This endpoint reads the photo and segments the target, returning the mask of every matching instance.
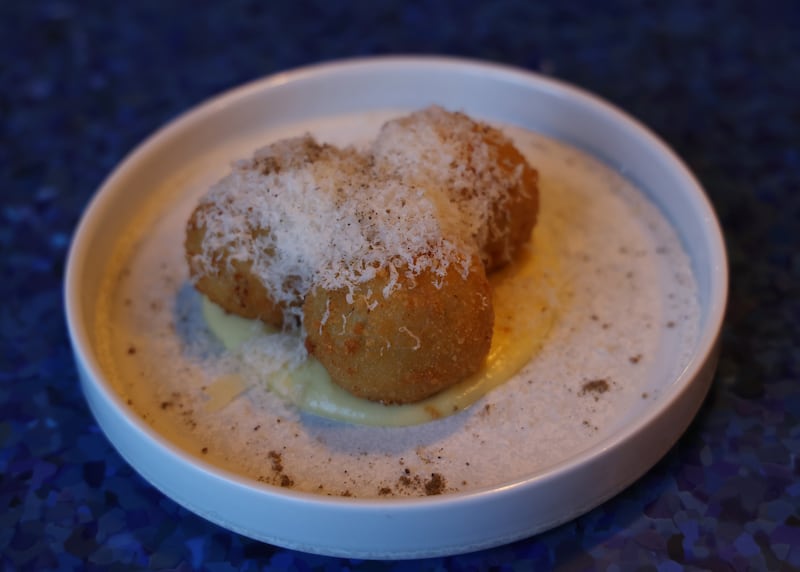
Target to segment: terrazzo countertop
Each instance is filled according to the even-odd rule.
[[[516,570],[553,568],[567,570],[800,570],[800,109],[800,4],[791,1],[505,2],[182,2],[0,1],[0,282],[2,351],[0,358],[0,564],[6,570],[153,569],[182,570]],[[543,534],[502,547],[454,557],[402,562],[374,562],[314,556],[259,543],[214,525],[175,504],[144,481],[118,455],[97,427],[81,394],[65,328],[61,292],[66,251],[82,211],[104,177],[143,138],[171,118],[220,91],[274,72],[325,60],[386,53],[438,53],[496,61],[542,72],[598,93],[644,122],[677,150],[704,185],[723,225],[730,257],[731,291],[719,368],[710,393],[690,429],[654,468],[621,494],[586,515]]]

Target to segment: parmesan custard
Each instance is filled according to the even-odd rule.
[[[237,373],[220,376],[209,391],[215,396],[208,406],[212,409],[223,407],[253,385],[266,384],[273,392],[307,412],[347,422],[376,426],[403,426],[424,423],[450,415],[469,407],[488,392],[509,379],[531,359],[545,340],[558,314],[559,299],[566,285],[559,273],[559,262],[547,248],[558,235],[558,230],[547,228],[548,239],[543,245],[529,246],[519,260],[490,276],[495,306],[495,321],[491,349],[483,368],[471,377],[433,396],[413,404],[397,405],[384,405],[353,396],[333,383],[322,365],[311,356],[298,365],[290,365],[290,359],[276,355],[274,345],[281,346],[281,334],[257,320],[249,320],[227,313],[205,297],[202,302],[203,316],[207,326],[227,350],[242,357]]]
[[[163,183],[118,242],[99,298],[96,327],[102,369],[123,401],[153,429],[186,452],[233,473],[265,483],[317,494],[356,497],[416,496],[478,490],[542,471],[592,446],[659,397],[659,388],[684,368],[696,336],[699,314],[694,277],[677,235],[660,213],[630,181],[589,155],[553,139],[515,127],[500,126],[540,175],[541,209],[532,242],[509,274],[532,272],[533,279],[509,277],[510,292],[504,292],[505,277],[493,277],[499,328],[504,328],[501,312],[522,326],[507,338],[511,347],[502,349],[502,331],[496,342],[498,364],[517,351],[524,354],[502,374],[509,378],[452,415],[417,425],[387,427],[348,423],[308,414],[253,377],[264,357],[263,352],[243,352],[247,345],[263,348],[246,331],[238,350],[228,351],[205,324],[202,299],[189,283],[182,245],[185,221],[202,193],[225,173],[229,161],[267,143],[309,132],[322,142],[344,145],[368,142],[395,112],[373,112],[309,121],[225,141],[212,153],[204,154]],[[433,414],[446,413],[451,402]]]

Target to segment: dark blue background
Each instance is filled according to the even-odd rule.
[[[578,570],[614,566],[621,570],[732,569],[800,569],[800,240],[800,3],[771,1],[455,2],[430,1],[334,2],[9,1],[0,0],[0,335],[0,562],[5,569],[335,569],[524,570],[530,567]],[[418,562],[377,563],[310,556],[261,544],[214,526],[175,505],[139,478],[116,454],[96,427],[80,394],[65,330],[60,289],[68,241],[85,205],[106,174],[146,135],[187,108],[227,88],[276,71],[323,60],[384,53],[439,53],[488,59],[540,71],[594,91],[642,120],[676,149],[703,182],[724,226],[732,274],[731,295],[720,366],[710,395],[689,431],[658,465],[624,493],[581,518],[537,537],[480,553]]]

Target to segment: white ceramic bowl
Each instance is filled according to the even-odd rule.
[[[400,57],[343,61],[281,73],[228,92],[184,114],[144,142],[108,177],[84,214],[70,250],[65,285],[65,301],[68,324],[83,391],[99,425],[122,456],[153,485],[190,510],[229,529],[260,540],[295,549],[323,554],[370,558],[411,558],[459,553],[490,547],[527,537],[578,516],[618,493],[650,468],[672,446],[694,416],[709,387],[716,364],[716,349],[727,296],[727,268],[723,243],[716,218],[699,184],[679,159],[646,128],[612,106],[583,91],[535,74],[497,65],[453,59]],[[127,408],[107,382],[99,365],[92,325],[103,272],[112,253],[115,233],[146,200],[147,190],[172,169],[226,136],[249,130],[254,122],[277,126],[317,117],[390,108],[420,108],[433,102],[489,116],[498,121],[529,127],[581,148],[613,166],[623,167],[627,176],[641,185],[675,228],[691,260],[697,284],[700,309],[699,336],[687,366],[640,415],[596,446],[541,473],[486,490],[413,499],[359,500],[300,493],[255,482],[213,467],[169,443]]]

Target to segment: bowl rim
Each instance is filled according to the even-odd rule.
[[[411,511],[419,509],[445,508],[454,503],[479,503],[491,498],[510,495],[548,481],[557,480],[621,446],[639,432],[652,425],[674,405],[713,355],[720,336],[728,295],[728,262],[721,228],[708,197],[697,179],[675,152],[645,125],[612,104],[582,88],[535,72],[503,64],[472,59],[431,55],[394,55],[343,59],[314,64],[275,73],[230,89],[199,103],[173,118],[142,141],[118,163],[97,189],[83,212],[67,253],[63,295],[67,326],[77,365],[106,401],[113,403],[128,425],[157,446],[208,473],[258,494],[355,512],[371,512],[376,510]],[[88,340],[87,327],[81,317],[80,286],[82,278],[80,274],[98,217],[113,199],[110,190],[143,160],[160,141],[252,95],[284,84],[344,73],[367,72],[374,68],[398,70],[425,69],[479,74],[491,81],[501,79],[563,96],[610,115],[616,124],[645,138],[669,163],[669,168],[691,187],[700,211],[695,214],[703,223],[713,266],[709,271],[710,296],[706,319],[700,327],[695,349],[683,370],[663,392],[658,400],[631,423],[610,434],[596,446],[569,457],[541,472],[511,480],[501,485],[434,496],[372,499],[368,498],[332,497],[282,488],[254,481],[210,464],[188,453],[165,439],[124,405],[121,398],[108,384]]]

